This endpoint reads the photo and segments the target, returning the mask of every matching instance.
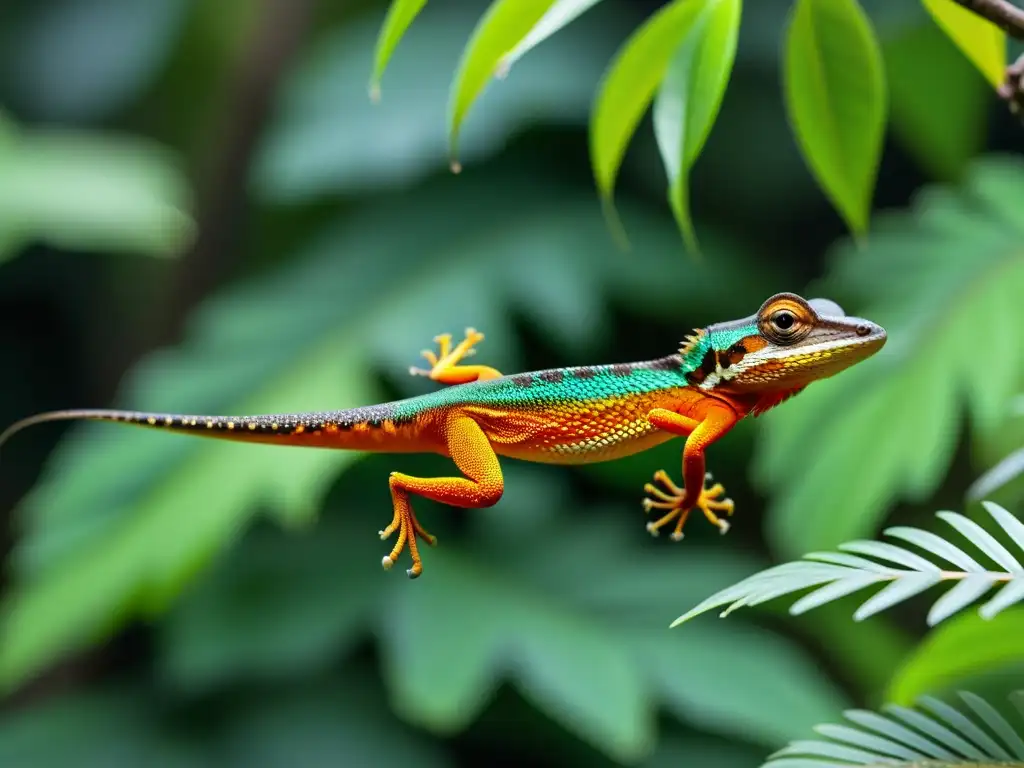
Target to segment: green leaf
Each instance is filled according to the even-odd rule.
[[[628,145],[642,117],[647,110],[681,40],[703,5],[689,0],[673,0],[655,13],[623,44],[606,73],[595,101],[590,124],[590,156],[598,189],[608,211],[612,211],[612,197],[616,178]]]
[[[309,518],[333,474],[357,455],[340,452],[298,452],[279,447],[234,445],[230,442],[204,441],[167,466],[164,476],[110,509],[100,508],[104,524],[82,532],[82,521],[36,552],[36,572],[5,600],[3,640],[0,644],[0,683],[9,688],[57,656],[95,639],[108,623],[131,609],[152,611],[164,605],[212,554],[229,542],[264,502],[272,505],[282,517]],[[269,378],[231,411],[250,413],[289,411],[309,398],[314,402],[338,401],[352,405],[373,400],[359,366],[365,365],[346,334],[326,334],[296,356],[295,366]],[[64,470],[66,484],[53,477],[28,500],[29,512],[41,516],[66,515],[74,499],[96,481],[81,476],[98,465],[109,471],[109,460],[89,460],[85,441],[78,442],[78,459]],[[160,386],[155,365],[147,367],[143,386],[153,392]],[[178,355],[176,376],[203,356]],[[185,510],[203,510],[183,524]],[[153,435],[152,439],[181,440],[181,436]],[[153,456],[148,449],[137,461]],[[225,356],[209,364],[225,364]]]
[[[846,719],[857,727],[824,724],[814,729],[829,740],[803,740],[794,742],[770,756],[763,768],[840,768],[851,764],[892,766],[896,768],[912,768],[923,765],[945,768],[952,766],[994,768],[998,765],[1020,766],[1024,763],[1011,761],[1011,753],[984,730],[985,725],[997,734],[1010,734],[1010,741],[1015,743],[1024,729],[1024,722],[1019,716],[1010,722],[984,700],[962,691],[960,697],[964,703],[954,707],[932,698],[922,697],[917,703],[930,714],[894,705],[887,705],[881,714],[860,710],[845,712]],[[920,734],[908,729],[903,723],[912,725]]]
[[[368,206],[321,233],[280,272],[210,300],[192,320],[190,336],[181,347],[152,355],[131,374],[119,405],[196,413],[292,412],[359,405],[378,400],[376,368],[392,371],[406,392],[422,391],[422,382],[407,375],[428,334],[475,325],[488,333],[488,360],[504,370],[517,368],[509,306],[534,320],[563,347],[571,350],[580,337],[563,328],[597,327],[587,305],[568,305],[557,318],[547,311],[544,283],[554,264],[571,273],[581,251],[589,254],[587,277],[600,293],[669,304],[680,299],[679,286],[686,284],[690,303],[716,302],[704,279],[690,279],[669,248],[676,235],[663,221],[644,217],[644,253],[625,263],[608,242],[602,221],[586,194],[509,177],[499,184],[447,178],[409,198]],[[93,642],[140,612],[155,612],[172,599],[184,583],[263,509],[294,526],[311,521],[329,484],[358,454],[231,443],[91,423],[76,430],[55,454],[40,483],[18,511],[24,534],[14,550],[15,588],[7,598],[0,642],[0,680],[10,687],[67,652]],[[372,557],[374,534],[391,515],[382,479],[379,519],[370,521],[366,566],[373,575],[385,550]],[[482,207],[453,240],[449,222],[471,202]]]
[[[407,590],[391,615],[384,668],[399,711],[417,723],[442,732],[463,729],[480,710],[498,677],[492,664],[512,670],[518,688],[536,706],[618,760],[635,760],[646,755],[653,742],[654,710],[643,681],[621,644],[592,620],[566,612],[512,581],[490,582],[475,564],[462,563],[448,553],[433,559],[430,585],[418,595]],[[431,630],[432,616],[448,616],[448,628]]]
[[[142,4],[129,0],[68,0],[57,7],[22,6],[25,10],[9,4],[5,9],[3,42],[0,46],[0,69],[6,72],[5,100],[16,113],[34,123],[80,124],[99,121],[131,106],[134,100],[160,76],[177,48],[190,10],[188,0],[154,0]]]
[[[774,634],[755,627],[738,626],[726,633],[719,627],[701,627],[684,641],[673,633],[664,633],[660,625],[637,633],[637,646],[649,659],[652,678],[658,681],[669,709],[680,719],[704,730],[723,735],[742,735],[745,740],[769,746],[781,744],[802,724],[812,724],[826,712],[839,713],[844,702],[828,679],[813,669],[811,660],[787,641]],[[728,658],[731,672],[727,683],[720,666],[722,658]],[[773,660],[769,673],[755,647]],[[711,698],[706,692],[714,690],[717,694]],[[673,674],[664,674],[665,669],[674,669]]]
[[[302,674],[320,674],[331,660],[343,655],[361,639],[379,601],[384,595],[389,582],[370,570],[377,564],[365,545],[366,528],[344,510],[332,510],[340,514],[329,515],[312,531],[285,537],[276,531],[258,530],[249,535],[236,553],[224,560],[174,607],[160,627],[159,678],[168,687],[179,692],[200,693],[246,680],[283,682]]]
[[[377,24],[370,19],[350,23],[309,46],[286,81],[254,167],[253,181],[259,196],[272,203],[300,203],[336,194],[355,195],[410,186],[449,166],[447,107],[452,77],[464,45],[478,21],[478,9],[472,2],[433,5],[407,32],[388,67],[387,97],[375,106],[366,97],[365,62],[372,57]],[[486,159],[504,149],[509,141],[529,126],[551,124],[586,127],[594,90],[620,38],[617,31],[630,16],[615,4],[606,4],[580,19],[522,61],[500,87],[486,89],[475,105],[477,116],[462,127],[459,140],[460,159],[465,163]]]
[[[644,768],[677,768],[688,765],[697,766],[701,768],[752,768],[758,764],[759,752],[738,740],[714,740],[701,736],[690,736],[680,737],[667,735],[659,739],[658,750],[649,761],[644,763]]]
[[[928,187],[908,212],[888,214],[880,220],[870,243],[860,248],[848,243],[837,250],[827,281],[814,289],[838,297],[871,297],[855,311],[885,326],[890,339],[878,355],[833,379],[815,384],[784,407],[766,415],[755,458],[753,473],[772,498],[767,518],[769,537],[775,550],[788,558],[873,534],[892,505],[900,499],[922,504],[940,483],[953,456],[966,410],[973,439],[984,442],[1003,430],[1010,400],[1018,393],[1019,371],[1024,369],[1024,303],[1024,258],[1018,244],[1024,232],[1021,210],[1024,169],[1015,159],[996,158],[975,163],[962,187]],[[970,328],[988,328],[986,342],[1004,351],[987,365],[986,376],[979,376],[969,351],[977,341]],[[828,514],[810,513],[825,508]]]
[[[790,122],[803,155],[818,182],[854,234],[860,235],[867,231],[871,203],[881,155],[887,111],[886,83],[880,48],[868,19],[856,0],[797,0],[786,36],[784,66],[785,100]]]
[[[651,748],[654,706],[660,698],[682,719],[723,734],[738,733],[763,743],[778,743],[796,722],[812,722],[815,712],[836,711],[841,701],[832,688],[812,671],[809,661],[777,637],[749,627],[729,634],[712,630],[689,637],[673,637],[649,623],[655,612],[686,580],[671,552],[646,566],[618,542],[629,540],[618,517],[605,519],[590,512],[591,528],[585,541],[576,541],[580,556],[590,562],[599,558],[613,591],[571,578],[582,569],[558,544],[568,533],[546,529],[537,535],[542,544],[517,552],[518,561],[505,578],[495,571],[494,556],[482,551],[470,559],[447,552],[424,594],[403,593],[389,615],[384,667],[399,709],[414,721],[445,733],[463,728],[488,701],[502,669],[532,703],[616,760],[637,760]],[[718,582],[735,567],[719,558],[699,558],[693,552],[684,567]],[[722,653],[735,660],[743,672],[732,685],[713,671]],[[785,679],[789,698],[784,709],[768,707],[758,694],[776,698]],[[770,668],[755,662],[753,648],[770,649],[779,664]],[[458,623],[444,628],[431,619],[441,614]],[[508,548],[508,538],[494,544]],[[676,671],[665,676],[666,664]]]
[[[669,180],[669,202],[689,248],[696,253],[698,247],[689,211],[688,196],[688,174],[704,145],[718,114],[734,63],[742,9],[742,0],[688,0],[701,8],[691,19],[673,56],[655,100],[653,112],[655,134]]]
[[[951,689],[972,677],[998,674],[1010,666],[1018,664],[1024,656],[1024,608],[1014,608],[1001,615],[997,621],[989,621],[976,614],[964,614],[951,620],[932,633],[916,648],[895,673],[888,687],[886,698],[896,703],[908,704],[920,696],[929,693],[937,694]]]
[[[380,694],[379,682],[370,675],[350,666],[341,674],[332,671],[310,679],[299,678],[292,684],[275,687],[271,696],[257,695],[231,709],[218,733],[218,764],[232,768],[275,768],[299,763],[304,766],[381,765],[403,765],[427,768],[442,768],[453,764],[442,747],[397,721],[387,711],[387,703]]]
[[[412,23],[426,4],[427,0],[392,0],[377,38],[374,56],[374,66],[368,90],[372,101],[380,101],[380,84],[388,64],[397,46]]]
[[[453,170],[459,170],[458,144],[461,127],[470,109],[495,74],[506,74],[510,63],[507,57],[515,51],[539,25],[545,25],[541,32],[545,37],[583,12],[586,7],[556,8],[556,0],[495,0],[475,29],[464,51],[452,84],[449,106],[449,138],[450,154]],[[596,0],[586,3],[573,5],[590,7]]]
[[[907,151],[916,158],[925,171],[944,181],[961,181],[969,165],[982,149],[987,135],[990,93],[984,80],[941,31],[926,19],[924,24],[915,24],[883,41],[886,74],[890,97],[891,124],[896,137]]]
[[[907,541],[963,569],[958,571],[949,570],[910,550],[886,542],[854,541],[840,545],[841,553],[817,552],[806,554],[804,560],[780,565],[753,575],[709,597],[673,622],[673,627],[709,610],[726,606],[723,617],[740,607],[751,606],[813,587],[818,588],[793,604],[789,612],[795,615],[879,584],[886,585],[860,606],[854,614],[854,620],[859,621],[904,601],[944,581],[953,581],[954,585],[936,601],[928,615],[928,625],[935,625],[974,602],[991,590],[999,590],[978,612],[982,617],[989,619],[1024,598],[1024,567],[1017,558],[989,533],[968,518],[952,512],[938,512],[937,517],[950,525],[999,568],[988,569],[953,543],[920,529],[901,527],[886,529],[886,535]],[[1024,524],[997,505],[988,503],[986,508],[1019,553],[1024,555]]]
[[[190,768],[212,765],[204,749],[173,733],[155,715],[152,692],[140,687],[125,688],[93,685],[90,690],[60,695],[52,694],[28,705],[7,709],[0,719],[0,764],[32,766],[36,768],[107,768],[113,765],[144,765],[156,768]]]
[[[37,241],[68,250],[104,250],[170,257],[181,252],[193,236],[193,223],[186,210],[190,202],[185,177],[177,162],[163,149],[143,141],[63,131],[19,132],[9,122],[0,138],[0,262],[16,255],[27,245]]]
[[[968,490],[966,494],[969,500],[976,501],[988,496],[1024,474],[1024,447],[1007,456],[975,481]]]
[[[662,704],[681,720],[710,731],[775,747],[799,724],[811,724],[842,709],[842,696],[797,647],[776,634],[740,623],[702,628],[683,636],[663,630],[664,611],[682,594],[693,596],[742,575],[754,564],[727,552],[692,549],[683,562],[672,548],[652,548],[639,520],[628,521],[616,510],[587,509],[585,529],[560,519],[571,491],[559,476],[514,464],[506,466],[507,493],[494,509],[474,511],[466,536],[447,535],[429,554],[424,577],[413,585],[379,573],[367,574],[366,526],[346,509],[369,477],[391,465],[385,458],[368,461],[344,479],[336,497],[344,500],[317,533],[308,537],[252,536],[224,560],[223,575],[205,581],[167,618],[161,640],[163,680],[193,692],[250,678],[279,680],[297,674],[322,675],[366,633],[377,638],[393,706],[404,719],[445,736],[463,731],[477,719],[502,684],[511,684],[549,717],[611,758],[635,760],[653,747],[653,715]],[[732,659],[737,675],[719,675],[721,657]],[[602,580],[581,578],[596,561],[602,563]],[[775,663],[763,665],[758,654],[770,654]],[[335,601],[362,607],[336,609]],[[575,546],[563,546],[570,534]]]
[[[950,0],[921,0],[924,6],[935,21],[982,74],[993,87],[1001,85],[1005,78],[1006,56],[1006,36],[1002,29]]]
[[[601,0],[554,0],[550,8],[523,39],[510,51],[504,55],[498,65],[499,76],[504,76],[518,59],[552,35],[566,26],[592,7]]]

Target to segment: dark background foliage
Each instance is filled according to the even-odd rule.
[[[1022,382],[1020,318],[1022,168],[1013,157],[1021,132],[979,76],[914,3],[864,2],[885,46],[892,116],[867,246],[855,248],[803,164],[786,125],[779,84],[778,46],[788,1],[747,3],[733,80],[690,189],[704,261],[687,256],[664,200],[665,179],[649,127],[638,132],[615,195],[634,248],[618,251],[603,221],[588,162],[586,125],[595,88],[618,43],[661,3],[607,0],[531,53],[475,107],[463,131],[460,176],[449,174],[444,113],[450,77],[484,2],[432,1],[397,50],[378,106],[365,93],[384,3],[367,0],[204,2],[193,0],[16,0],[0,6],[0,422],[50,408],[109,405],[230,413],[338,408],[426,390],[405,372],[434,334],[474,326],[487,332],[479,359],[504,370],[641,359],[668,353],[692,327],[748,314],[775,290],[823,293],[886,324],[893,339],[879,359],[737,430],[710,451],[711,468],[738,502],[733,529],[724,539],[696,520],[681,545],[645,534],[641,486],[657,468],[678,469],[678,444],[614,464],[572,470],[507,464],[507,495],[495,509],[468,513],[419,502],[420,515],[441,539],[416,583],[378,568],[386,547],[374,535],[390,517],[387,472],[445,472],[436,457],[372,457],[215,443],[108,426],[35,428],[5,447],[0,467],[5,603],[0,676],[12,691],[0,707],[0,763],[13,766],[402,765],[502,764],[747,766],[845,708],[942,690],[985,672],[979,690],[1019,688],[1020,643],[971,642],[993,652],[972,664],[939,636],[920,646],[922,604],[853,624],[842,603],[792,621],[772,610],[666,628],[681,611],[768,563],[876,532],[888,518],[928,525],[934,508],[959,508],[970,481],[1024,438],[1007,408]],[[950,631],[983,633],[996,626],[967,615]],[[1021,639],[1021,612],[1009,611],[1000,632]]]

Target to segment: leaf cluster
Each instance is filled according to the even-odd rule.
[[[699,249],[690,211],[688,178],[718,116],[735,64],[743,7],[743,0],[670,0],[627,37],[608,66],[594,99],[590,125],[590,155],[596,183],[620,242],[626,237],[612,207],[613,190],[627,148],[652,101],[654,130],[668,182],[667,200],[691,252]],[[870,19],[857,0],[794,0],[783,34],[782,88],[792,133],[813,176],[855,236],[866,233],[889,110],[884,51]],[[598,0],[493,0],[469,37],[452,81],[448,103],[448,132],[453,171],[462,168],[457,157],[459,134],[471,108],[494,77],[505,80],[513,63],[595,6]],[[1001,82],[1006,61],[1006,39],[1004,31],[948,0],[921,0],[929,15],[995,87]],[[382,78],[395,49],[427,4],[425,0],[392,0],[378,35],[370,86],[371,99],[380,100]]]

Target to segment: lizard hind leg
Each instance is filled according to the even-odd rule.
[[[450,334],[441,334],[433,339],[438,345],[438,353],[424,349],[421,354],[431,366],[429,370],[413,367],[409,369],[411,375],[428,377],[432,380],[446,384],[459,384],[473,381],[499,378],[503,375],[493,367],[478,365],[459,365],[462,360],[475,354],[475,345],[484,340],[484,335],[472,328],[466,328],[464,339],[452,349],[452,338]]]
[[[503,478],[498,458],[481,427],[471,418],[463,414],[453,413],[442,428],[450,456],[464,477],[420,478],[397,472],[392,473],[389,480],[394,508],[392,523],[380,533],[381,540],[386,539],[397,531],[398,536],[392,551],[381,561],[384,569],[389,571],[407,545],[412,563],[406,574],[413,579],[422,574],[423,567],[417,545],[417,537],[433,546],[437,540],[424,529],[415,516],[410,503],[410,495],[415,495],[460,508],[483,508],[492,506],[499,501],[504,491]]]

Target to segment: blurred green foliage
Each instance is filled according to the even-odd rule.
[[[933,510],[953,507],[982,522],[986,513],[962,496],[979,474],[1024,445],[1021,291],[1024,283],[1018,127],[995,105],[984,79],[919,6],[864,1],[885,58],[893,131],[882,156],[869,236],[857,247],[814,185],[787,129],[779,56],[790,0],[747,3],[728,91],[687,187],[705,261],[688,259],[668,207],[655,130],[640,130],[624,155],[615,198],[632,250],[618,250],[607,228],[589,164],[588,126],[601,79],[618,48],[662,3],[604,0],[528,51],[474,103],[459,131],[460,176],[448,174],[448,88],[486,2],[429,2],[395,50],[375,106],[366,94],[387,3],[271,0],[239,5],[180,0],[25,0],[0,8],[0,300],[0,414],[6,422],[39,410],[77,405],[242,413],[338,408],[420,393],[431,385],[406,373],[433,334],[474,325],[487,333],[479,359],[503,370],[642,359],[669,352],[692,327],[747,314],[777,289],[826,296],[887,326],[891,340],[877,358],[807,392],[712,447],[709,466],[738,502],[734,527],[727,538],[695,523],[682,545],[648,537],[639,503],[642,485],[658,467],[678,467],[678,443],[613,464],[574,469],[506,464],[507,494],[493,510],[461,511],[421,502],[416,509],[440,539],[417,582],[381,570],[378,531],[390,516],[387,472],[439,473],[448,466],[440,457],[358,455],[223,443],[102,425],[36,428],[3,448],[0,496],[9,512],[0,639],[0,764],[24,766],[252,766],[520,764],[745,767],[852,707],[951,695],[968,682],[993,697],[1023,686],[1018,608],[985,622],[967,611],[923,637],[927,599],[916,598],[856,625],[850,598],[791,619],[778,604],[667,629],[672,619],[711,594],[772,564],[900,523],[937,531]],[[1021,482],[1009,482],[991,496],[1019,516]]]

